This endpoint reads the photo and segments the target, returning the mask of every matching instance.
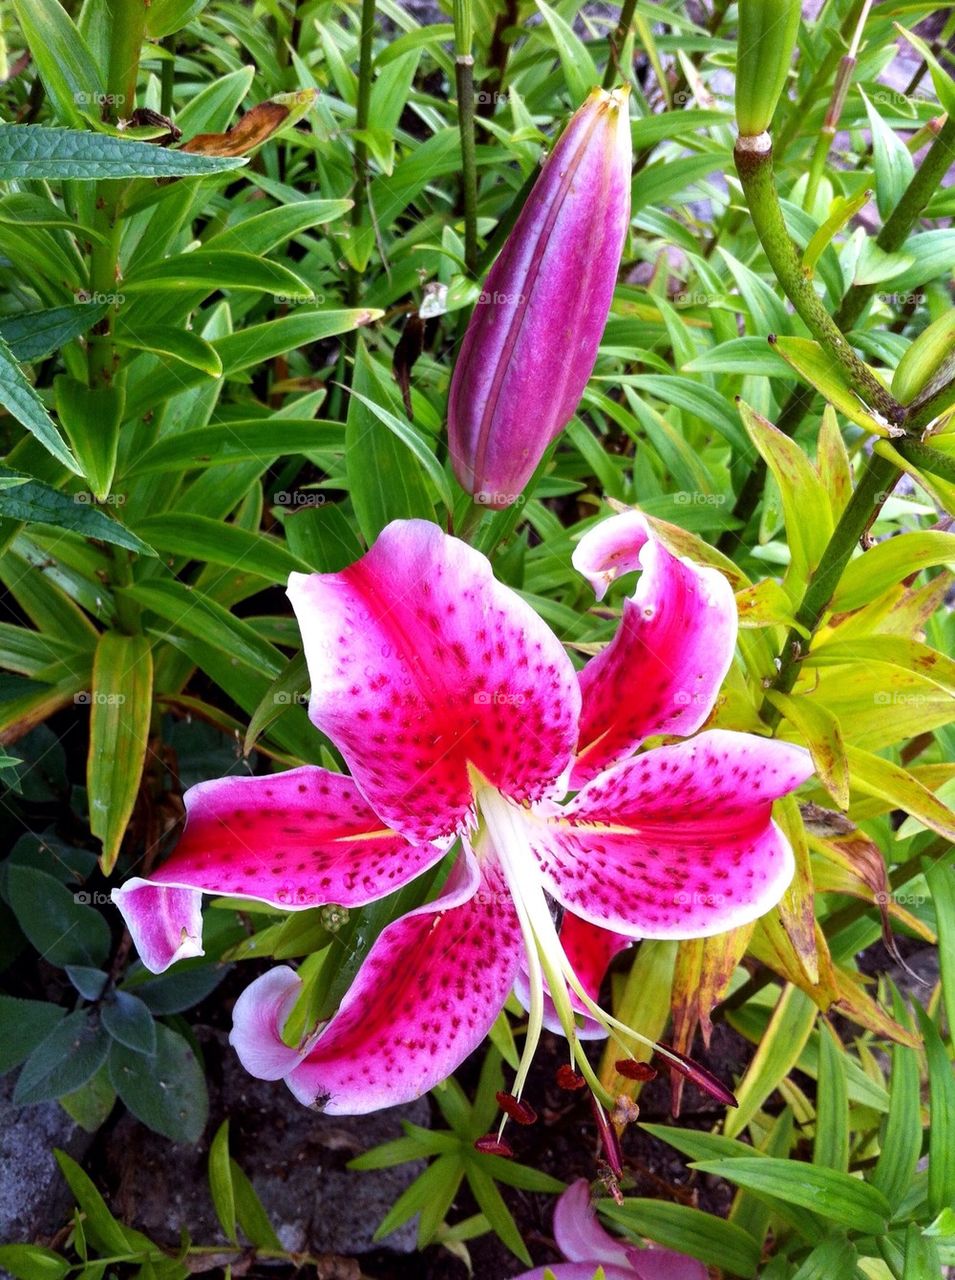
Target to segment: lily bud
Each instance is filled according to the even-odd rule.
[[[903,404],[909,404],[928,386],[937,372],[955,353],[955,309],[949,308],[944,314],[926,328],[913,342],[903,355],[895,371],[892,382],[892,394]]]
[[[758,136],[769,128],[791,64],[800,20],[801,0],[738,0],[738,41],[735,104],[738,130],[741,136]]]
[[[463,488],[482,504],[499,509],[515,503],[545,451],[572,417],[591,373],[609,311],[630,216],[631,141],[627,107],[628,87],[609,92],[596,88],[572,118],[547,161],[488,277],[467,329],[454,370],[448,404],[449,445],[454,471]]]

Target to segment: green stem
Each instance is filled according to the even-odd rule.
[[[920,470],[955,484],[955,457],[949,454],[945,454],[919,441],[910,439],[899,439],[892,442],[892,447],[907,461]]]
[[[949,117],[943,125],[892,213],[876,239],[876,245],[886,253],[895,253],[901,248],[921,214],[948,171],[955,148],[955,119]],[[836,323],[843,329],[852,329],[879,285],[873,283],[851,287],[847,292],[835,317]]]
[[[465,262],[470,273],[476,276],[478,267],[477,226],[477,181],[475,139],[475,105],[473,71],[474,60],[469,52],[458,54],[455,61],[456,88],[458,104],[458,116],[462,161],[462,179],[464,203],[465,243]]]
[[[891,460],[873,454],[869,459],[850,500],[832,534],[795,615],[795,620],[801,630],[790,629],[782,655],[778,673],[770,688],[778,692],[788,693],[795,683],[799,670],[799,663],[812,642],[804,639],[804,632],[815,633],[827,609],[844,570],[857,545],[864,536],[898,478],[899,471]],[[765,698],[761,711],[761,718],[773,728],[778,724],[782,714]]]
[[[852,386],[867,405],[874,408],[890,423],[900,423],[904,411],[856,354],[826,309],[811,282],[803,272],[795,246],[786,227],[775,187],[771,141],[766,133],[755,138],[740,137],[737,141],[734,157],[747,205],[760,241],[776,277],[794,307],[818,342],[842,367]]]
[[[955,379],[950,379],[927,396],[914,402],[909,407],[906,420],[906,427],[914,433],[927,426],[951,407],[955,398]]]
[[[601,86],[606,90],[610,90],[622,75],[619,65],[620,55],[629,36],[636,6],[636,0],[624,0],[617,25],[613,32],[608,39],[608,60]]]
[[[114,0],[111,17],[109,56],[107,74],[107,100],[112,107],[114,116],[129,119],[136,105],[136,89],[142,45],[145,39],[148,7],[146,0]]]
[[[358,91],[356,102],[355,126],[356,130],[354,153],[355,181],[353,193],[352,227],[353,232],[364,227],[367,209],[367,181],[368,145],[363,135],[368,127],[370,108],[373,54],[376,14],[376,0],[362,0],[360,20]],[[349,270],[349,302],[354,306],[359,302],[361,293],[361,274],[352,266]]]

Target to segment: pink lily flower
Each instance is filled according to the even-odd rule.
[[[733,593],[722,574],[671,555],[638,512],[629,512],[600,523],[581,540],[572,559],[601,596],[617,574],[643,570],[614,640],[578,674],[559,639],[519,595],[495,580],[486,557],[424,520],[395,521],[361,559],[337,574],[292,575],[288,590],[301,627],[312,684],[309,717],[340,749],[352,776],[308,766],[264,777],[232,777],[200,784],[186,793],[186,831],[171,858],[149,880],[133,879],[113,892],[145,965],[156,971],[201,950],[200,900],[202,892],[260,899],[293,910],[333,903],[355,908],[384,897],[437,863],[460,837],[461,851],[439,897],[389,924],[376,940],[334,1017],[295,1050],[280,1035],[300,980],[286,967],[255,981],[236,1006],[233,1042],[250,1071],[284,1080],[302,1101],[338,1114],[367,1112],[416,1097],[447,1077],[482,1042],[517,980],[530,1016],[515,1092],[519,1097],[545,1018],[567,1035],[573,1057],[598,1097],[610,1102],[579,1044],[578,1015],[585,1015],[605,1034],[631,1033],[597,1005],[596,994],[608,960],[624,939],[705,937],[753,920],[777,902],[793,874],[792,853],[771,816],[772,803],[812,773],[807,752],[783,742],[717,729],[633,755],[650,735],[696,734],[709,714],[733,655],[737,624]],[[553,903],[563,910],[562,930],[554,923]]]
[[[611,1235],[600,1226],[590,1199],[590,1188],[586,1179],[578,1179],[560,1195],[554,1210],[553,1225],[555,1243],[567,1262],[522,1273],[516,1280],[541,1280],[553,1276],[555,1280],[591,1280],[602,1266],[605,1280],[707,1280],[707,1268],[700,1262],[681,1254],[654,1246],[644,1249],[637,1248]]]

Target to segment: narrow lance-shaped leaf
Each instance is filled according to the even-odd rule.
[[[109,874],[115,864],[126,827],[136,801],[145,760],[152,703],[153,662],[150,641],[145,637],[106,631],[98,644],[94,663],[87,784],[90,810],[90,830],[103,842],[101,861],[105,874]]]

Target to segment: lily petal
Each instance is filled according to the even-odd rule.
[[[245,1069],[252,1075],[263,1080],[283,1079],[302,1059],[303,1052],[284,1044],[282,1030],[302,988],[302,981],[296,972],[288,966],[277,966],[254,981],[240,995],[233,1009],[233,1025],[229,1039]]]
[[[413,839],[429,839],[461,830],[474,806],[468,764],[517,803],[560,795],[575,743],[580,698],[575,672],[559,641],[537,614],[512,591],[494,580],[487,558],[425,520],[406,520],[391,523],[364,557],[338,574],[291,575],[288,591],[300,623],[312,684],[310,717],[338,745],[367,800],[391,826]]]
[[[569,911],[565,911],[559,931],[560,940],[571,967],[591,998],[597,1000],[600,987],[610,961],[622,950],[632,945],[633,939],[592,924]],[[587,1012],[576,993],[569,991],[571,1006],[584,1019],[577,1032],[578,1038],[584,1040],[605,1038],[607,1033]],[[544,1025],[550,1030],[562,1036],[563,1030],[545,982]],[[514,993],[525,1009],[529,1009],[530,992],[526,967],[522,964],[515,981]]]
[[[192,889],[160,886],[140,877],[132,877],[119,887],[113,888],[111,898],[121,913],[143,963],[152,973],[160,973],[179,960],[204,955],[202,946],[201,893]]]
[[[520,928],[510,895],[492,867],[481,876],[472,857],[464,852],[442,897],[389,924],[374,944],[334,1017],[318,1038],[306,1059],[285,1078],[299,1100],[334,1114],[361,1114],[414,1099],[448,1077],[482,1041],[499,1013],[512,986],[522,950]]]
[[[785,837],[771,819],[772,800],[792,791],[813,773],[810,757],[803,749],[779,741],[715,729],[681,744],[657,748],[614,766],[585,787],[564,810],[562,817],[528,823],[532,846],[549,892],[570,910],[595,924],[635,937],[666,938],[705,937],[734,928],[759,917],[778,901],[793,875],[793,856]]]
[[[555,1264],[535,1269],[520,1275],[517,1280],[557,1280],[593,1280],[601,1264],[594,1262],[569,1262]],[[603,1266],[603,1280],[634,1280],[634,1271],[628,1266]]]
[[[634,1280],[708,1280],[709,1272],[706,1266],[701,1262],[682,1254],[652,1245],[642,1250],[631,1249],[631,1274]]]
[[[726,578],[715,568],[695,564],[671,554],[654,535],[646,518],[632,510],[607,519],[584,535],[573,554],[574,566],[588,578],[600,600],[616,576],[638,569],[643,569],[633,597],[625,602],[619,629],[608,647],[588,662],[579,676],[583,699],[578,754],[572,783],[579,787],[605,767],[628,755],[647,737],[663,733],[686,736],[696,732],[709,716],[732,659],[737,635],[737,611],[732,589]]]
[[[630,1251],[624,1243],[611,1235],[599,1224],[591,1199],[590,1185],[586,1179],[580,1178],[570,1185],[560,1196],[555,1206],[553,1217],[553,1233],[557,1247],[567,1260],[573,1262],[590,1262],[594,1268],[598,1264],[628,1267]]]
[[[200,893],[204,892],[257,899],[295,910],[332,903],[353,907],[382,898],[438,862],[448,846],[410,842],[381,823],[349,777],[311,765],[262,777],[233,776],[198,784],[184,794],[187,819],[184,833],[171,857],[149,879],[129,881],[113,893],[145,965],[156,973],[187,955],[201,954]]]

